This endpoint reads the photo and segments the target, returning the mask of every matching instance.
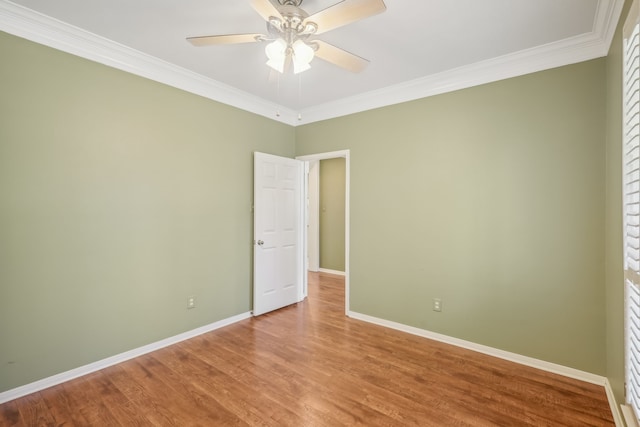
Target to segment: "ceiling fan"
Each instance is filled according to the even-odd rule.
[[[252,7],[265,19],[267,26],[267,34],[250,33],[244,34],[231,34],[190,37],[186,38],[193,46],[202,46],[259,42],[269,42],[265,48],[268,66],[282,73],[292,65],[296,74],[309,69],[311,60],[316,57],[355,73],[360,72],[368,65],[369,61],[323,41],[315,39],[314,36],[380,13],[387,10],[383,0],[344,0],[311,16],[301,8],[302,0],[277,0],[277,5],[268,0],[251,0]]]

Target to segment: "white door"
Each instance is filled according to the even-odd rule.
[[[303,297],[303,214],[304,210],[302,194],[303,186],[303,161],[256,152],[254,156],[254,273],[253,316],[259,315],[301,301]]]

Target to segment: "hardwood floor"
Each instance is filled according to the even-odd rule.
[[[37,393],[0,405],[0,426],[198,426],[236,425],[267,426],[339,426],[343,425],[396,426],[610,426],[614,424],[603,387],[577,381],[481,354],[347,318],[344,314],[344,286],[342,277],[319,273],[310,275],[309,297],[305,302],[223,328]]]

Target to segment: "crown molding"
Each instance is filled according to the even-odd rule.
[[[604,44],[603,46],[604,50],[603,56],[607,55],[616,31],[617,27],[625,2],[624,0],[600,0],[598,3],[598,8],[594,22],[593,34],[599,35]]]
[[[0,0],[0,30],[40,44],[146,78],[232,106],[240,109],[291,125],[297,124],[297,112],[281,106],[149,55],[29,9],[6,0]]]
[[[324,104],[301,110],[302,120],[297,124],[304,124],[328,119],[432,96],[506,79],[545,70],[607,56],[625,0],[599,0],[597,8],[597,12],[592,32],[529,49],[420,78]]]
[[[293,126],[301,125],[454,91],[518,76],[602,57],[607,55],[625,0],[599,0],[593,30],[589,33],[541,46],[439,73],[305,109],[299,112],[281,106],[107,39],[39,13],[6,0],[0,0],[0,30],[53,48],[174,87],[253,113]]]

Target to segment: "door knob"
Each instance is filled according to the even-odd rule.
[[[258,240],[257,243],[260,247],[261,246],[264,244],[264,241],[262,240]]]

